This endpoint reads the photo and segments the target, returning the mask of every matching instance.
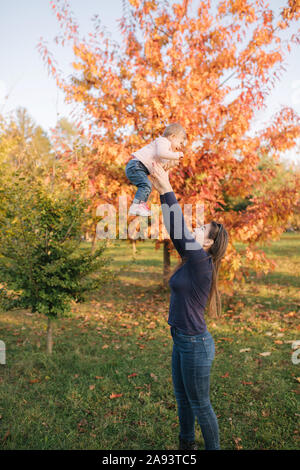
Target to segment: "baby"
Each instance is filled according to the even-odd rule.
[[[136,215],[147,216],[151,215],[151,211],[147,205],[147,201],[151,192],[152,184],[148,177],[152,170],[152,162],[155,161],[161,164],[166,171],[178,164],[180,157],[183,157],[183,153],[180,150],[186,140],[186,133],[183,127],[177,122],[166,127],[163,134],[145,146],[141,148],[131,155],[135,158],[130,159],[125,168],[125,173],[128,179],[138,188],[133,201],[129,209],[129,215]]]

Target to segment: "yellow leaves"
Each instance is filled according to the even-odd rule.
[[[158,99],[158,97],[157,99],[156,97],[151,100],[154,108],[158,115],[159,114],[160,114],[162,110],[163,106],[162,105]]]
[[[135,8],[139,8],[140,4],[140,0],[129,0],[129,3]]]
[[[290,318],[291,317],[296,317],[296,311],[292,311],[286,314],[284,314],[284,317]]]
[[[75,70],[80,70],[84,69],[84,65],[82,63],[76,62],[72,62],[72,65]]]
[[[236,271],[240,268],[241,264],[241,260],[240,257],[237,257],[233,259],[232,264],[232,268]]]

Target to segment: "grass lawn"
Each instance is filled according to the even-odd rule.
[[[23,310],[14,310],[0,313],[0,337],[6,344],[6,365],[0,365],[0,449],[78,449],[177,450],[179,426],[171,376],[172,337],[167,323],[170,290],[162,288],[162,250],[155,251],[152,240],[138,242],[137,258],[133,261],[131,247],[127,241],[115,240],[107,252],[113,257],[112,266],[120,272],[119,279],[99,292],[95,292],[88,302],[73,306],[73,317],[58,320],[54,326],[54,344],[52,357],[46,355],[46,320],[44,316]],[[285,233],[280,240],[264,249],[278,264],[276,271],[257,279],[253,272],[246,283],[237,289],[237,294],[230,298],[224,298],[223,306],[224,314],[220,320],[206,318],[208,328],[215,340],[216,354],[211,377],[211,401],[219,420],[221,449],[299,449],[299,366],[292,363],[292,342],[300,339],[300,333],[297,318],[299,308],[300,234]],[[196,423],[196,439],[199,449],[205,449],[200,428]],[[171,266],[178,262],[174,255]]]

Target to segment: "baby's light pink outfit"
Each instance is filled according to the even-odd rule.
[[[160,136],[145,146],[132,153],[132,156],[136,159],[140,160],[146,167],[151,175],[152,171],[152,162],[156,161],[162,164],[165,164],[171,160],[178,160],[182,154],[182,152],[173,152],[171,146],[171,141],[165,137]]]

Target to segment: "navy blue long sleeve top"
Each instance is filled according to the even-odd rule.
[[[182,258],[186,258],[188,260],[170,277],[169,284],[171,291],[168,325],[177,327],[183,334],[192,335],[203,334],[207,329],[204,317],[204,311],[210,291],[212,278],[212,259],[190,232],[185,222],[181,208],[173,191],[160,195],[164,223],[176,250]]]

